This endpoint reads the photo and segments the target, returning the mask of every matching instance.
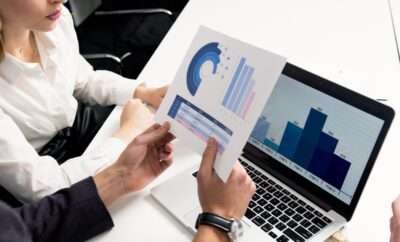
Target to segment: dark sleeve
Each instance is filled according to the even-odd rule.
[[[48,196],[33,204],[26,205],[20,208],[15,209],[22,219],[31,235],[33,241],[44,242],[48,241],[55,242],[77,242],[86,240],[112,228],[113,224],[112,220],[104,204],[99,196],[93,178],[88,178],[67,189],[64,189],[52,195]]]
[[[31,236],[25,225],[18,214],[11,208],[0,202],[0,242],[31,242]]]

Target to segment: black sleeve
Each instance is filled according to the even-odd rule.
[[[55,242],[77,242],[86,240],[113,227],[113,222],[105,206],[99,196],[94,182],[92,178],[88,178],[74,185],[68,189],[64,189],[50,196],[46,197],[35,203],[31,204],[15,209],[22,219],[32,237],[32,241],[44,242],[48,241]]]
[[[31,242],[31,236],[25,225],[22,221],[19,215],[11,208],[0,202],[0,242]]]

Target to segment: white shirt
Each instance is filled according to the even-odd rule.
[[[37,63],[25,63],[7,53],[0,65],[0,183],[20,200],[29,202],[44,197],[94,174],[115,160],[126,146],[121,140],[110,138],[89,154],[69,160],[60,166],[54,158],[47,156],[39,156],[37,152],[42,147],[60,130],[73,124],[77,109],[77,101],[75,97],[86,102],[107,105],[114,104],[123,105],[131,98],[138,83],[132,79],[127,79],[108,71],[94,71],[92,67],[79,53],[79,47],[71,15],[64,7],[57,27],[53,31],[46,33],[34,32],[41,59],[41,65]]]

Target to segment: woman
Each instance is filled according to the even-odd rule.
[[[71,16],[67,9],[63,7],[62,0],[0,0],[0,168],[0,184],[20,200],[29,202],[44,197],[94,174],[116,159],[129,141],[151,123],[152,115],[142,102],[148,103],[157,108],[167,88],[148,88],[133,81],[107,71],[95,71],[79,53],[79,47]],[[88,154],[69,159],[60,165],[55,158],[45,154],[54,144],[53,136],[68,127],[77,127],[77,132],[94,132],[92,122],[97,120],[98,112],[89,107],[79,104],[77,99],[90,104],[109,105],[116,104],[125,106],[121,119],[121,127],[112,137]],[[79,146],[87,136],[80,134],[72,141],[60,139],[61,148],[65,142],[69,146]],[[86,127],[87,131],[81,127]]]

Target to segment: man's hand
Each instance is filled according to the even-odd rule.
[[[169,132],[170,126],[168,122],[163,125],[155,124],[143,133],[135,138],[122,153],[116,163],[98,174],[94,178],[98,192],[104,203],[108,206],[121,196],[127,193],[141,190],[156,178],[172,164],[172,152],[173,150],[171,142],[174,138]]]
[[[392,204],[392,209],[393,215],[391,219],[390,220],[390,229],[391,233],[390,242],[400,242],[400,195]]]
[[[136,88],[134,95],[134,98],[138,98],[151,105],[156,109],[159,107],[162,101],[165,96],[169,86],[165,86],[157,88],[147,87],[145,85],[141,85]]]
[[[198,181],[198,190],[200,203],[204,212],[210,212],[229,219],[232,218],[238,219],[242,218],[254,193],[256,188],[253,182],[239,162],[236,163],[228,179],[227,183],[225,183],[218,177],[213,168],[214,163],[217,152],[217,143],[214,139],[210,139],[207,145],[197,177]]]

